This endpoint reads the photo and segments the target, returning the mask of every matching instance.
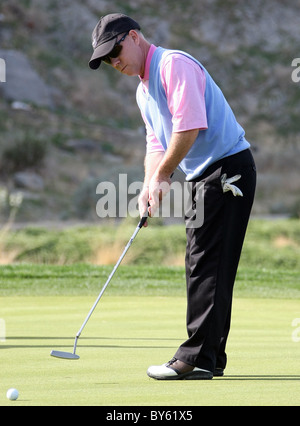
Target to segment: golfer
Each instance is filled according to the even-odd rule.
[[[201,226],[194,226],[190,216],[186,221],[187,244],[186,249],[187,317],[187,340],[181,344],[171,360],[161,365],[148,367],[147,375],[157,380],[208,379],[223,375],[227,360],[225,349],[230,326],[233,287],[249,217],[253,202],[256,182],[256,168],[244,130],[236,120],[235,116],[220,89],[202,64],[186,52],[157,47],[146,40],[138,23],[124,14],[111,14],[101,18],[93,31],[92,40],[94,51],[89,63],[90,68],[98,69],[102,61],[123,74],[130,76],[138,76],[140,80],[137,90],[137,101],[146,129],[146,149],[144,186],[139,198],[139,208],[141,216],[148,210],[149,216],[153,216],[170,182],[170,177],[176,168],[182,171],[192,186],[193,206],[197,205],[200,188],[203,194],[204,216]]]

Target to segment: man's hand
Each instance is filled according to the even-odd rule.
[[[170,177],[180,162],[185,157],[195,141],[199,132],[199,128],[186,131],[173,133],[168,148],[165,152],[155,152],[146,155],[145,162],[145,174],[144,187],[139,197],[139,207],[140,217],[143,217],[148,208],[148,217],[153,217],[159,206],[159,203],[165,195],[169,192],[171,182]],[[147,227],[147,222],[143,225]]]
[[[156,211],[159,207],[159,204],[163,197],[170,191],[171,179],[168,177],[160,177],[156,172],[151,179],[148,187],[144,187],[140,194],[138,201],[140,217],[147,215],[150,217],[154,217]],[[147,220],[144,226],[147,227]]]
[[[147,187],[144,187],[139,196],[138,202],[139,208],[139,213],[141,218],[150,213],[148,212],[147,214],[149,203],[149,187],[145,186]],[[148,225],[147,220],[144,225],[144,227],[147,227]]]

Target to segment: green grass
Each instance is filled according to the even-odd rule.
[[[86,256],[108,244],[117,259],[132,232],[132,226],[97,230],[93,227],[64,230],[61,234],[34,228],[6,234],[2,242],[2,250],[16,250],[28,263],[16,263],[0,266],[0,318],[6,322],[6,340],[0,343],[1,376],[0,381],[0,405],[27,406],[85,405],[114,406],[161,406],[244,405],[255,406],[300,405],[298,396],[300,377],[299,359],[300,353],[300,332],[293,320],[300,318],[299,221],[281,221],[275,222],[251,221],[235,285],[231,334],[228,343],[228,364],[225,377],[206,382],[158,382],[148,378],[146,372],[148,365],[164,363],[173,356],[177,348],[186,337],[185,322],[186,299],[184,267],[162,264],[162,251],[166,249],[166,259],[172,260],[172,250],[179,256],[183,255],[184,232],[178,227],[155,227],[142,230],[130,249],[129,263],[120,266],[80,338],[77,353],[81,356],[79,361],[58,360],[49,356],[51,349],[72,351],[75,336],[111,271],[113,266],[88,264]],[[5,394],[9,387],[16,387],[21,395],[16,402],[7,401]]]
[[[43,265],[19,264],[13,265],[0,266],[0,296],[67,295],[97,295],[106,281],[112,270],[112,266],[99,266],[84,264],[62,266],[54,265]],[[184,267],[125,265],[121,264],[110,283],[107,291],[111,295],[174,296],[185,296],[185,274]],[[235,296],[246,298],[250,297],[269,298],[296,298],[300,299],[300,275],[298,270],[273,269],[249,268],[240,265],[237,276],[235,287]]]
[[[75,335],[95,299],[88,296],[7,297],[1,300],[1,315],[6,319],[7,341],[0,344],[1,364],[0,405],[18,406],[95,405],[112,407],[125,405],[140,406],[163,406],[246,405],[252,406],[267,405],[299,405],[299,383],[300,379],[299,360],[300,343],[292,341],[292,320],[299,315],[299,300],[235,299],[233,309],[232,330],[228,344],[229,362],[225,377],[206,382],[158,382],[147,378],[146,370],[149,365],[162,363],[172,357],[178,346],[185,338],[184,320],[185,316],[185,302],[183,297],[167,297],[113,296],[107,295],[96,310],[79,340],[77,351],[81,358],[77,361],[60,360],[49,356],[51,349],[72,351]],[[15,403],[5,398],[6,390],[11,387],[19,389],[20,397]]]

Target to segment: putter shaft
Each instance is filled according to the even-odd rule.
[[[104,285],[95,302],[81,327],[77,333],[75,342],[77,345],[77,341],[81,334],[84,328],[96,307],[102,296],[112,278],[124,257],[132,243],[137,234],[145,222],[141,220],[139,224],[135,230],[132,236],[126,246],[118,261],[114,267],[105,284]],[[140,227],[140,225],[142,221],[142,225]]]
[[[77,359],[80,357],[76,353],[76,351],[78,340],[84,328],[96,307],[113,276],[124,257],[136,236],[139,231],[145,223],[147,219],[147,216],[145,216],[140,219],[140,221],[133,234],[126,246],[118,261],[114,267],[105,284],[104,285],[95,302],[88,314],[85,320],[76,335],[74,344],[73,353],[69,353],[56,351],[51,351],[51,356],[68,359]]]

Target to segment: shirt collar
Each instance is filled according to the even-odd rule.
[[[140,75],[139,77],[142,82],[148,81],[149,80],[150,70],[150,66],[152,58],[152,57],[154,53],[157,48],[156,46],[152,44],[148,52],[145,65],[145,70],[143,79]]]

